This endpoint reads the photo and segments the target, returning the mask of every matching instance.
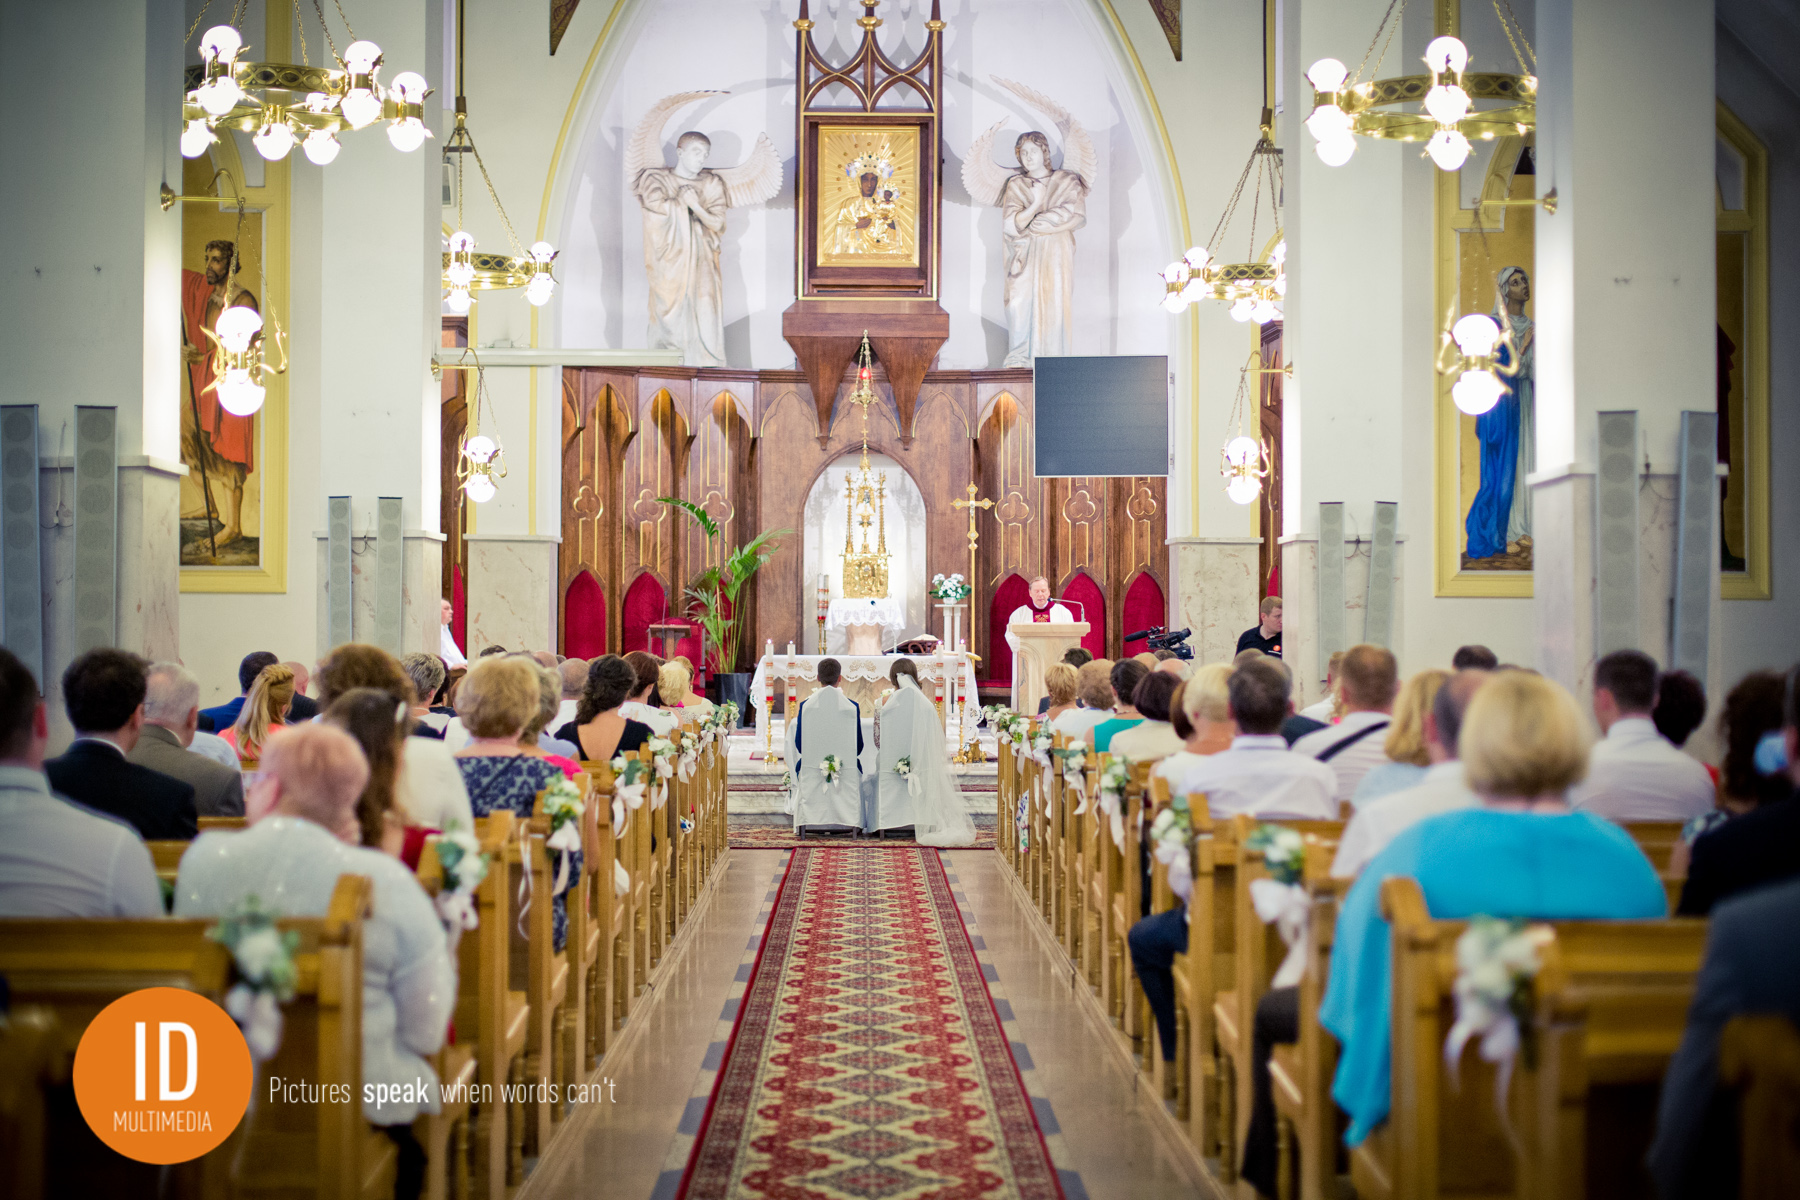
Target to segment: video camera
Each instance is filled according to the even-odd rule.
[[[1191,635],[1191,629],[1183,629],[1170,632],[1163,627],[1152,627],[1145,630],[1125,635],[1123,641],[1127,643],[1136,640],[1147,639],[1146,648],[1151,651],[1166,649],[1172,651],[1179,660],[1189,660],[1193,659],[1193,649],[1185,643]]]

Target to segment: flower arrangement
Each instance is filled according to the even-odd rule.
[[[963,600],[971,594],[971,586],[966,582],[961,574],[957,573],[947,577],[941,574],[935,575],[932,579],[928,594],[935,599],[947,603],[955,603]]]
[[[435,899],[435,907],[454,940],[462,931],[475,929],[479,923],[473,898],[475,890],[486,876],[489,866],[488,856],[482,853],[479,841],[472,832],[461,827],[461,822],[453,822],[433,840],[444,878],[444,886]]]
[[[1301,834],[1291,828],[1263,822],[1245,840],[1245,850],[1262,852],[1270,877],[1252,880],[1249,886],[1251,905],[1262,923],[1275,925],[1289,951],[1272,979],[1271,987],[1295,986],[1304,973],[1306,955],[1309,897],[1302,883],[1304,876],[1305,842]]]
[[[1112,836],[1116,845],[1124,846],[1123,801],[1124,794],[1131,781],[1131,766],[1129,760],[1115,754],[1106,757],[1099,774],[1098,801],[1100,809],[1109,817]]]
[[[1157,813],[1150,828],[1154,857],[1168,868],[1171,889],[1186,902],[1191,897],[1193,884],[1191,848],[1196,837],[1187,795],[1175,794],[1169,805]]]
[[[1502,1112],[1513,1059],[1522,1047],[1530,1064],[1534,1048],[1523,1038],[1531,1017],[1531,984],[1541,968],[1541,949],[1555,938],[1549,926],[1479,915],[1472,917],[1456,945],[1458,972],[1453,988],[1458,1014],[1443,1047],[1447,1064],[1453,1075],[1467,1041],[1479,1037],[1481,1058],[1498,1066],[1496,1099]]]
[[[1298,885],[1304,876],[1304,838],[1300,833],[1288,827],[1263,822],[1246,840],[1245,849],[1253,851],[1261,851],[1270,875],[1276,882],[1288,885]]]
[[[232,954],[237,980],[227,993],[224,1006],[242,1030],[254,1060],[267,1061],[279,1050],[282,1034],[281,1004],[293,998],[298,973],[293,957],[299,945],[298,931],[277,929],[277,912],[263,905],[259,898],[252,894],[231,909],[217,925],[207,931],[207,937],[225,946]]]
[[[659,808],[667,799],[666,781],[675,776],[678,748],[674,741],[653,735],[645,742],[645,748],[650,752],[654,778],[651,783],[650,796],[652,809]]]
[[[682,729],[676,734],[675,742],[678,749],[677,774],[682,783],[691,779],[697,767],[699,754],[702,744],[701,735],[689,729]]]
[[[837,755],[827,754],[820,760],[820,770],[828,785],[835,785],[838,781],[842,771],[842,764]]]
[[[559,775],[546,788],[543,794],[543,808],[551,823],[551,832],[545,844],[547,850],[556,850],[560,854],[557,878],[552,891],[560,893],[567,885],[572,853],[580,852],[582,845],[580,820],[585,810],[585,795],[572,779]]]
[[[1086,760],[1086,746],[1077,743],[1060,750],[1053,749],[1049,752],[1053,758],[1061,760],[1065,787],[1074,792],[1079,799],[1075,814],[1079,815],[1087,811],[1086,780],[1085,772]]]
[[[902,756],[897,761],[893,769],[895,774],[906,782],[909,794],[916,796],[921,793],[921,782],[914,772],[911,756]]]
[[[647,784],[646,777],[649,773],[649,766],[640,760],[620,755],[614,757],[609,763],[615,775],[614,798],[612,806],[613,822],[616,836],[625,829],[629,813],[643,806],[646,796]]]

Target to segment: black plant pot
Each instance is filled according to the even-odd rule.
[[[720,702],[732,701],[738,705],[740,716],[740,727],[754,726],[755,718],[749,703],[750,687],[753,677],[753,673],[718,673],[714,676],[718,685]]]

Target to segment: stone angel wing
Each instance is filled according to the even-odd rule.
[[[625,148],[624,165],[625,178],[628,184],[636,180],[640,172],[649,167],[661,167],[666,165],[662,148],[663,130],[675,110],[694,101],[708,97],[729,94],[721,91],[694,91],[670,95],[657,102],[639,122]]]
[[[728,202],[731,207],[739,207],[761,203],[773,197],[780,191],[783,180],[783,164],[772,142],[766,134],[759,134],[756,143],[747,159],[735,168],[714,168],[726,186]]]
[[[992,80],[1053,120],[1063,144],[1063,169],[1075,172],[1092,191],[1098,179],[1098,156],[1090,136],[1085,129],[1067,110],[1041,93],[1023,84],[993,76]],[[994,137],[1007,120],[1003,119],[976,139],[963,163],[962,176],[966,189],[978,204],[990,206],[999,204],[1003,186],[1013,172],[993,162],[991,147]]]

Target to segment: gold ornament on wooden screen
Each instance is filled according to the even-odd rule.
[[[872,386],[872,354],[866,330],[858,357],[857,387],[847,399],[862,409],[863,431],[859,471],[845,473],[847,513],[843,573],[843,594],[849,599],[882,599],[888,596],[890,556],[885,541],[885,472],[873,472],[869,459],[868,434],[868,410],[879,398]],[[875,528],[874,542],[871,547],[870,526]],[[854,537],[860,525],[861,542]]]

